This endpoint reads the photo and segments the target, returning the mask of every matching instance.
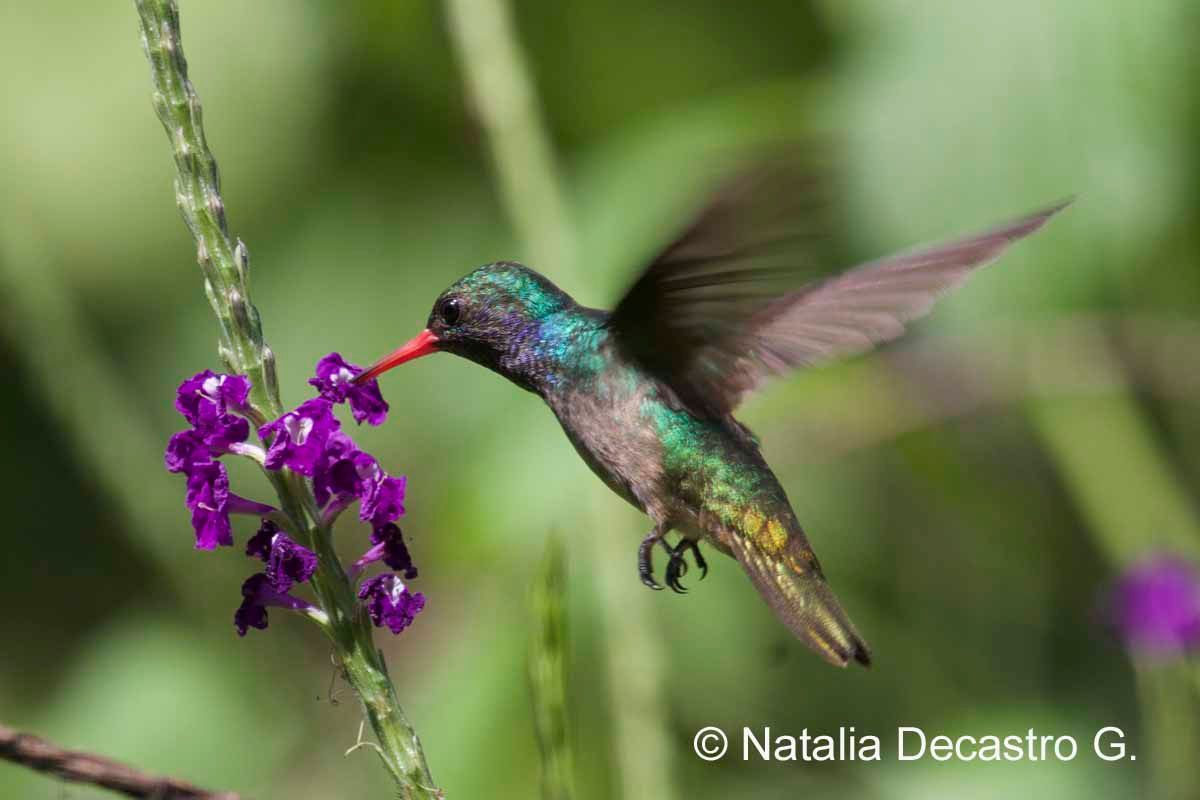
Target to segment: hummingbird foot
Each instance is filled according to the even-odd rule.
[[[639,547],[638,554],[638,572],[642,583],[649,588],[655,590],[662,590],[664,587],[656,581],[653,575],[652,552],[655,544],[661,541],[665,545],[662,538],[663,534],[656,528],[644,538]]]
[[[708,566],[699,549],[698,542],[685,536],[676,545],[671,551],[666,574],[667,586],[677,593],[687,593],[687,589],[681,584],[680,580],[687,572],[689,567],[684,557],[689,550],[692,552],[696,565],[701,571],[701,580],[707,576]]]

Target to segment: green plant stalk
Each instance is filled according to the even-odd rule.
[[[196,242],[205,291],[219,323],[219,354],[231,372],[249,376],[252,383],[250,413],[257,425],[283,415],[272,350],[266,345],[258,312],[250,299],[248,249],[228,233],[217,164],[206,142],[199,99],[188,78],[181,42],[178,9],[174,0],[135,0],[140,19],[143,47],[152,68],[154,106],[172,144],[177,171],[175,182],[177,204]],[[398,702],[383,656],[374,645],[371,626],[355,595],[353,584],[343,569],[332,546],[331,525],[323,520],[309,486],[300,475],[285,470],[266,472],[295,535],[317,554],[319,566],[310,581],[325,620],[317,620],[332,644],[341,671],[359,697],[378,744],[374,747],[394,780],[401,798],[433,798],[442,795],[434,786],[419,740]]]
[[[569,732],[566,692],[566,644],[567,638],[565,600],[566,569],[563,545],[559,536],[553,533],[547,538],[545,554],[529,595],[533,621],[531,630],[528,669],[534,713],[534,723],[541,755],[543,799],[548,800],[569,800],[574,796],[573,781],[573,758]]]
[[[562,275],[580,295],[603,288],[593,273],[585,269],[578,252],[577,237],[564,196],[562,177],[540,113],[538,98],[505,0],[446,0],[449,28],[473,107],[487,136],[505,209],[534,266]],[[662,687],[667,661],[660,636],[655,633],[648,593],[626,591],[624,568],[627,552],[618,536],[592,535],[608,632],[608,672],[623,796],[629,799],[651,795],[658,800],[670,800],[677,795],[672,774],[670,740],[660,721],[667,717]],[[583,530],[606,531],[621,527],[626,517],[615,509],[609,491],[598,484],[588,512],[580,515],[579,525]],[[544,773],[557,768],[544,760]]]
[[[1088,354],[1088,375],[1048,353],[1035,366],[1032,385],[1074,377],[1084,387],[1098,384],[1111,387],[1108,396],[1033,399],[1030,408],[1032,421],[1042,443],[1085,519],[1100,550],[1117,571],[1124,569],[1155,550],[1168,550],[1194,559],[1200,550],[1200,522],[1170,461],[1157,442],[1152,427],[1129,387],[1121,363],[1103,349]],[[1200,779],[1192,765],[1193,755],[1200,747],[1200,726],[1195,723],[1196,696],[1192,664],[1135,660],[1140,706],[1150,747],[1150,774],[1154,796],[1166,798],[1195,797],[1200,789]]]
[[[478,120],[485,131],[506,212],[526,250],[528,262],[547,270],[555,269],[569,272],[575,268],[574,237],[552,148],[539,112],[538,99],[507,6],[503,0],[447,0],[446,4],[452,37],[460,62],[468,95]]]

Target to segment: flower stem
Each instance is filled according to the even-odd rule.
[[[187,76],[187,66],[181,43],[178,9],[174,0],[135,0],[140,19],[143,48],[152,68],[154,106],[172,144],[177,171],[175,180],[176,202],[197,246],[197,257],[203,274],[205,290],[220,328],[219,352],[231,371],[251,377],[253,410],[270,419],[282,414],[273,355],[265,343],[258,311],[249,300],[248,285],[249,254],[243,242],[230,238],[220,186],[219,170],[205,138],[200,100]]]
[[[140,17],[143,47],[152,68],[154,106],[172,144],[177,171],[175,182],[177,204],[196,242],[205,290],[219,325],[219,354],[232,372],[249,376],[252,386],[248,416],[259,422],[279,417],[285,411],[280,400],[273,355],[264,338],[259,314],[250,299],[248,278],[249,256],[244,243],[229,236],[217,164],[206,142],[199,99],[189,80],[181,43],[178,10],[174,0],[134,0]],[[407,800],[442,796],[433,783],[418,739],[399,704],[382,655],[374,645],[371,625],[355,596],[354,587],[333,550],[330,526],[323,521],[310,488],[300,475],[284,470],[265,472],[277,494],[291,532],[318,555],[318,566],[311,581],[320,608],[328,622],[320,627],[327,633],[344,676],[358,695],[378,742],[377,752],[396,783],[399,796]]]

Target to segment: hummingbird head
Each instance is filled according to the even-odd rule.
[[[394,367],[433,352],[445,351],[470,359],[532,389],[530,376],[524,374],[531,366],[526,350],[536,338],[544,320],[576,305],[570,297],[542,275],[516,262],[498,262],[478,268],[444,290],[435,301],[424,330],[355,378],[356,384],[368,380]]]

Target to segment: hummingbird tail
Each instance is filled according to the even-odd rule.
[[[834,666],[845,667],[852,660],[868,667],[871,662],[870,649],[857,631],[826,581],[812,552],[802,536],[790,536],[781,553],[766,553],[750,539],[738,537],[732,542],[732,550],[760,593],[780,620],[802,641]]]

